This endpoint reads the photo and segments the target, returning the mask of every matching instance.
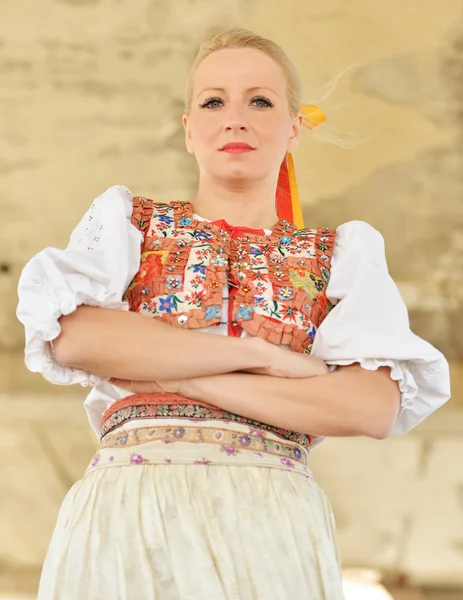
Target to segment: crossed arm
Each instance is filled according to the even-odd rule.
[[[386,367],[373,371],[364,370],[357,364],[346,367],[340,367],[336,372],[321,376],[293,379],[241,373],[224,374],[180,381],[177,390],[181,395],[206,402],[242,416],[283,428],[323,436],[351,436],[362,435],[379,439],[387,437],[397,417],[400,401],[400,394],[397,383],[390,378],[390,369]]]
[[[143,391],[161,389],[206,402],[242,416],[280,427],[322,436],[348,436],[363,435],[379,439],[388,435],[398,414],[400,399],[399,385],[390,378],[390,368],[368,371],[355,364],[327,374],[319,369],[315,358],[288,352],[258,339],[242,339],[181,330],[135,313],[82,306],[73,313],[60,319],[62,332],[55,342],[56,357],[63,364],[119,379],[122,388],[126,379],[142,383]]]

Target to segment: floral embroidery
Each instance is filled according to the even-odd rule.
[[[269,258],[272,263],[283,264],[287,261],[286,260],[285,257],[275,253],[272,253]]]
[[[294,291],[291,287],[287,286],[285,287],[281,287],[278,292],[278,297],[282,300],[290,300],[292,299],[294,295]]]
[[[197,276],[193,278],[192,278],[190,282],[191,286],[195,289],[199,288],[203,283],[203,279],[201,276]]]
[[[172,296],[168,296],[167,298],[160,298],[159,311],[164,311],[170,314],[175,307],[175,305]]]
[[[293,450],[295,458],[297,459],[301,459],[302,457],[302,453],[300,449],[298,448],[294,448]]]
[[[200,292],[196,292],[192,294],[192,299],[191,303],[199,307],[201,307],[206,298],[204,293],[206,292],[202,291]]]
[[[220,256],[218,256],[214,258],[212,262],[213,265],[219,267],[223,267],[227,265],[227,260],[224,258]]]
[[[163,425],[159,423],[154,427],[145,427],[137,429],[133,429],[128,432],[128,439],[123,445],[121,442],[122,434],[115,432],[104,437],[102,441],[102,448],[114,448],[138,446],[150,441],[157,441],[170,444],[178,442],[183,443],[204,443],[219,447],[220,451],[232,456],[241,454],[245,451],[258,452],[264,455],[268,454],[280,457],[281,463],[290,466],[294,466],[291,460],[306,465],[308,458],[307,453],[303,452],[297,443],[286,442],[279,442],[267,437],[263,431],[252,429],[247,433],[236,431],[231,429],[216,427],[203,427],[194,425],[175,428],[169,425]],[[139,465],[147,461],[142,454],[135,452],[130,452],[130,463]],[[92,468],[98,463],[91,463]]]
[[[196,239],[205,240],[209,240],[212,236],[212,234],[208,232],[198,230],[194,232],[194,236]]]
[[[93,458],[90,464],[90,465],[92,468],[96,466],[100,461],[100,455],[97,453]]]
[[[169,216],[165,215],[162,215],[158,217],[159,221],[160,221],[168,225],[169,225],[173,222],[173,218]]]
[[[177,275],[175,276],[168,276],[166,280],[166,286],[170,289],[177,289],[181,287],[182,285],[182,277]]]
[[[235,318],[237,319],[250,320],[251,318],[252,313],[254,312],[254,308],[252,306],[248,306],[242,305],[237,313],[235,314]]]
[[[317,304],[322,312],[326,313],[328,309],[328,301],[325,294],[318,294],[314,300]]]
[[[214,318],[220,318],[221,314],[220,309],[218,305],[214,305],[210,307],[206,307],[205,312],[206,313],[205,318],[206,321],[209,321]]]
[[[206,270],[206,265],[196,264],[198,265],[191,265],[189,268],[193,270],[193,273],[202,273],[200,274],[204,275]]]
[[[322,268],[320,269],[322,277],[326,283],[329,281],[330,277],[330,271],[324,267],[320,267]]]
[[[313,342],[315,338],[316,331],[315,327],[312,326],[312,327],[307,333],[310,341]]]
[[[326,298],[326,290],[329,279],[331,258],[336,231],[324,228],[296,230],[289,222],[281,220],[268,235],[248,230],[237,237],[230,230],[195,220],[191,204],[186,202],[157,203],[150,199],[134,197],[132,223],[143,232],[142,258],[139,271],[131,283],[124,298],[129,302],[130,309],[162,320],[171,325],[194,329],[215,325],[220,321],[223,308],[222,289],[228,280],[235,283],[230,297],[230,310],[236,325],[251,335],[289,346],[293,351],[306,352],[313,342],[307,333],[318,328],[333,306]]]
[[[296,315],[298,311],[295,309],[286,305],[282,305],[283,313],[283,318],[288,320],[292,322],[296,322]]]
[[[254,429],[251,429],[250,432],[251,435],[255,435],[263,438],[265,434],[264,433],[263,431]]]
[[[266,282],[268,281],[268,275],[260,271],[257,271],[253,273],[253,279],[256,280]]]
[[[173,431],[173,433],[174,437],[178,439],[182,438],[185,434],[185,429],[182,427],[180,427]]]
[[[237,447],[224,445],[222,447],[221,445],[221,450],[228,454],[229,455],[237,455],[239,452],[240,451],[235,448]]]
[[[191,419],[194,424],[193,430],[184,428],[170,428],[163,430],[158,422],[151,428],[144,428],[140,430],[145,438],[153,439],[161,434],[163,440],[180,441],[178,440],[188,441],[190,437],[204,431],[209,435],[213,436],[215,443],[225,443],[228,430],[217,428],[202,428],[201,423],[204,419],[218,421],[222,420],[239,423],[251,427],[246,435],[250,437],[252,443],[248,443],[248,438],[240,432],[235,440],[241,447],[250,447],[254,444],[253,439],[259,439],[268,445],[269,441],[265,436],[266,430],[285,441],[279,445],[283,448],[288,441],[309,450],[313,439],[307,434],[278,428],[262,423],[210,406],[203,406],[194,404],[189,400],[185,400],[186,404],[142,404],[144,403],[119,407],[124,404],[125,399],[115,402],[103,416],[101,428],[101,438],[103,446],[125,446],[135,443],[139,443],[141,439],[136,442],[130,432],[124,433],[111,432],[123,423],[131,420],[148,418]],[[299,457],[291,453],[291,459]],[[117,444],[110,442],[117,438]]]
[[[141,454],[133,453],[130,457],[130,462],[134,464],[139,465],[144,463],[144,459]]]

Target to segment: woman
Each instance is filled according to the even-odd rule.
[[[406,309],[388,273],[381,234],[363,222],[348,222],[335,230],[301,228],[291,158],[305,124],[313,128],[325,118],[319,109],[301,106],[299,77],[283,51],[275,43],[240,29],[215,35],[202,46],[187,84],[184,124],[187,150],[196,157],[200,171],[199,188],[193,203],[161,203],[136,196],[122,186],[112,187],[96,200],[73,233],[66,251],[46,248],[27,264],[20,279],[18,317],[26,328],[26,365],[54,383],[94,385],[84,405],[102,445],[82,479],[73,486],[64,501],[43,569],[39,599],[131,600],[301,598],[338,600],[343,597],[331,509],[308,469],[308,451],[326,436],[364,435],[380,439],[409,430],[449,399],[448,366],[442,354],[410,331]]]

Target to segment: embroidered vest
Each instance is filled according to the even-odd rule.
[[[290,346],[294,351],[310,353],[317,329],[332,307],[326,296],[326,290],[329,279],[335,231],[322,228],[297,230],[295,226],[281,219],[268,236],[249,232],[235,240],[230,233],[214,224],[194,218],[192,205],[187,202],[158,203],[142,197],[134,197],[132,222],[143,234],[140,268],[126,291],[124,299],[128,301],[130,309],[179,327],[195,329],[218,325],[221,321],[223,297],[223,286],[230,285],[234,288],[229,300],[233,325],[276,344]]]
[[[132,223],[143,233],[140,268],[125,293],[130,309],[161,320],[174,326],[194,329],[218,325],[221,321],[224,286],[232,284],[229,300],[229,310],[234,326],[276,344],[289,345],[294,351],[310,353],[317,329],[332,307],[326,297],[335,231],[321,228],[298,230],[286,220],[280,220],[269,235],[244,230],[242,236],[236,237],[231,229],[195,219],[191,204],[182,202],[160,203],[141,197],[134,197]],[[101,431],[102,438],[126,421],[143,418],[202,419],[223,419],[243,423],[252,427],[273,432],[283,439],[294,441],[309,449],[313,436],[257,422],[204,403],[172,394],[142,394],[124,398],[112,404],[102,416]]]

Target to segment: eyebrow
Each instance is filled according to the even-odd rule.
[[[246,90],[246,92],[250,92],[261,89],[265,89],[270,91],[276,95],[278,97],[278,93],[271,88],[270,88],[263,86],[255,86]],[[225,92],[227,91],[223,88],[205,88],[196,96],[198,97],[207,91],[216,91]]]

